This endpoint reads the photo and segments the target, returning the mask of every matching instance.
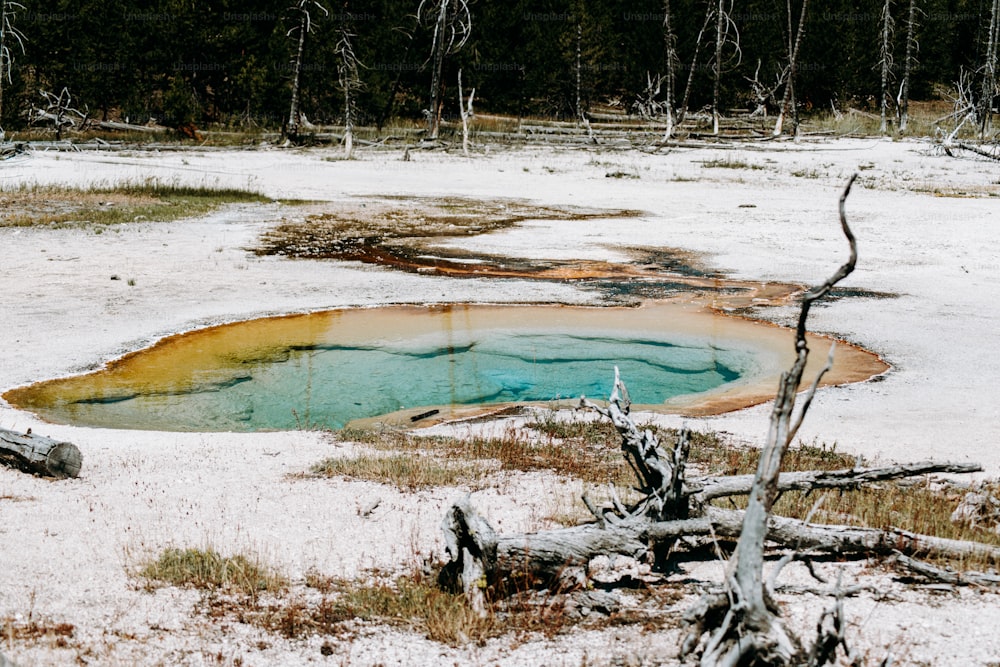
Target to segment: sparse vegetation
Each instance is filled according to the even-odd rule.
[[[158,583],[180,586],[189,586],[200,589],[215,589],[250,596],[254,596],[261,592],[278,592],[287,586],[287,580],[268,566],[256,555],[240,554],[229,556],[222,556],[211,547],[203,548],[167,548],[155,559],[142,564],[137,572],[138,576],[148,580],[153,587]]]
[[[312,474],[329,477],[340,476],[394,485],[408,491],[441,486],[479,486],[491,470],[488,466],[475,462],[466,463],[442,462],[433,457],[414,452],[410,454],[380,455],[363,454],[351,457],[327,459],[312,467]]]
[[[26,620],[12,617],[0,618],[0,636],[5,642],[18,641],[31,643],[46,642],[55,647],[61,648],[69,645],[68,640],[74,637],[76,629],[72,623],[58,622],[37,618],[30,614]]]
[[[740,170],[763,170],[767,168],[762,165],[748,162],[743,160],[727,158],[728,159],[716,159],[703,161],[701,164],[702,168],[714,168]]]
[[[286,637],[293,638],[313,634],[338,634],[348,622],[373,621],[409,628],[432,640],[451,645],[479,642],[491,636],[502,634],[506,630],[493,613],[482,618],[470,608],[463,596],[443,591],[432,578],[420,574],[398,577],[391,582],[381,581],[366,583],[342,580],[329,580],[327,587],[331,592],[317,600],[308,600],[301,597],[260,606],[250,617],[254,623]]]
[[[235,203],[262,203],[272,201],[260,193],[248,189],[176,185],[153,180],[140,182],[125,182],[86,188],[55,186],[27,185],[0,191],[0,227],[93,225],[97,230],[104,226],[138,221],[167,222],[204,214],[226,204]]]

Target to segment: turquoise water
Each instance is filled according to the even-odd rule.
[[[467,332],[462,336],[433,334],[369,345],[321,344],[284,347],[262,359],[241,362],[224,370],[210,372],[184,389],[146,393],[115,392],[109,395],[94,395],[51,408],[56,420],[92,425],[165,430],[248,431],[320,427],[339,428],[352,420],[423,406],[549,401],[555,399],[606,398],[611,391],[615,366],[619,367],[635,404],[655,404],[680,395],[707,391],[740,378],[753,364],[752,351],[650,337],[618,337],[617,332],[565,333],[561,332],[490,329]]]

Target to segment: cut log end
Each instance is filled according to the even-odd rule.
[[[0,463],[7,464],[33,474],[53,477],[58,479],[73,478],[78,476],[82,466],[82,454],[76,445],[66,442],[58,442],[50,438],[30,433],[19,433],[0,428]]]
[[[66,442],[60,442],[50,450],[46,458],[45,466],[52,476],[59,478],[74,478],[78,476],[82,466],[82,454],[76,445]]]

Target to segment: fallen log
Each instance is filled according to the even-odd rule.
[[[99,121],[98,128],[103,130],[112,131],[137,132],[142,133],[161,133],[168,132],[170,128],[162,127],[152,127],[144,125],[137,125],[128,123],[112,121]]]
[[[968,572],[957,572],[940,568],[908,557],[899,552],[896,557],[896,561],[902,566],[914,573],[930,580],[952,585],[964,586],[968,585],[994,589],[1000,586],[1000,576],[994,573]]]
[[[47,437],[33,434],[29,431],[24,434],[0,428],[0,463],[18,468],[30,473],[58,478],[77,477],[82,465],[82,454],[76,445],[66,442],[59,442]]]
[[[584,567],[597,556],[616,555],[642,559],[659,544],[671,543],[682,537],[737,538],[741,536],[745,512],[711,507],[700,517],[651,522],[645,517],[637,517],[612,524],[598,522],[534,533],[501,535],[463,498],[451,506],[443,523],[447,548],[451,560],[442,576],[454,588],[463,590],[470,596],[481,594],[484,589],[501,587],[503,582],[512,578],[548,585],[580,583],[577,568]],[[888,556],[898,553],[914,556],[946,557],[960,559],[976,556],[1000,560],[1000,547],[981,543],[921,535],[892,527],[884,529],[810,523],[772,515],[767,524],[766,540],[781,546],[811,553],[853,557]]]
[[[777,487],[778,493],[795,490],[834,489],[857,489],[864,485],[879,481],[887,481],[934,473],[964,474],[983,471],[981,465],[947,462],[920,462],[875,468],[862,468],[828,471],[783,472],[778,476]],[[703,505],[709,501],[723,497],[749,494],[753,483],[754,475],[737,475],[739,476],[711,477],[686,484],[683,493],[696,505]]]

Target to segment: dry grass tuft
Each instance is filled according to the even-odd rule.
[[[74,636],[76,629],[74,625],[69,623],[60,623],[31,618],[29,614],[28,620],[19,620],[12,617],[0,618],[0,638],[9,641],[19,641],[31,643],[42,641],[48,641],[52,646],[63,647],[69,646],[67,640]]]
[[[414,452],[409,454],[377,455],[363,454],[347,458],[329,458],[315,465],[310,470],[315,475],[329,477],[345,477],[394,485],[403,490],[411,491],[442,486],[479,486],[492,470],[481,462],[442,462],[433,457]]]
[[[320,582],[321,598],[303,596],[264,603],[237,612],[242,620],[289,638],[298,638],[311,635],[340,635],[348,632],[359,623],[387,624],[420,633],[430,640],[453,646],[480,644],[491,638],[538,632],[550,637],[581,621],[570,618],[566,610],[567,596],[547,592],[525,591],[491,601],[484,615],[480,616],[468,604],[464,595],[441,590],[433,573],[417,572],[394,579],[363,582],[326,578],[313,573],[312,580]],[[595,614],[587,625],[618,623],[623,619]]]
[[[264,592],[279,592],[287,586],[287,580],[262,562],[259,556],[239,554],[232,556],[222,556],[211,548],[202,549],[192,548],[168,548],[155,560],[149,561],[142,565],[137,574],[153,583],[158,582],[169,585],[193,587],[199,589],[214,589],[251,596]]]

